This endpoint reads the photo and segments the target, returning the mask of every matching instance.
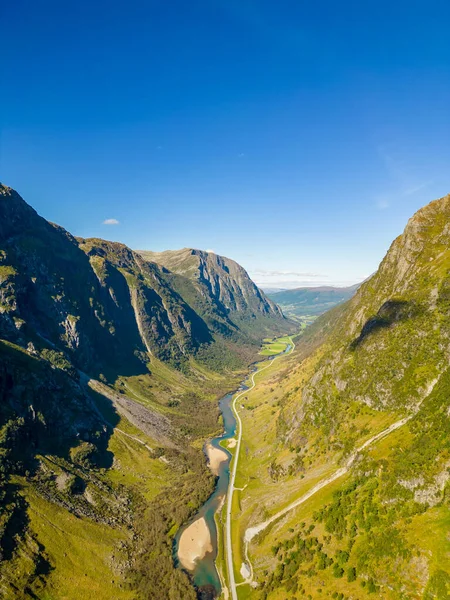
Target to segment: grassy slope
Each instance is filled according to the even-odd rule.
[[[294,357],[288,357],[260,376],[264,381],[243,401],[244,449],[237,486],[248,484],[235,511],[241,535],[235,539],[238,572],[241,558],[240,539],[247,526],[257,524],[301,495],[326,473],[337,468],[355,447],[403,416],[417,412],[405,426],[361,453],[350,472],[268,528],[249,547],[260,589],[239,588],[240,597],[282,599],[308,596],[312,598],[450,598],[450,559],[448,538],[448,488],[450,461],[450,421],[447,414],[450,388],[447,354],[449,338],[449,279],[450,259],[447,228],[450,206],[449,196],[424,208],[411,220],[405,232],[393,244],[378,273],[361,287],[354,299],[330,312],[306,331]]]
[[[432,590],[439,585],[439,571],[450,571],[450,544],[447,537],[448,525],[448,508],[446,500],[439,493],[439,503],[422,514],[423,508],[410,500],[411,494],[406,494],[410,504],[405,513],[393,511],[389,518],[394,523],[392,529],[400,531],[398,546],[390,549],[383,537],[383,531],[391,531],[387,521],[381,520],[366,532],[362,527],[357,536],[353,551],[354,559],[342,565],[343,577],[335,577],[332,567],[322,570],[317,569],[317,558],[302,566],[288,578],[299,582],[295,590],[288,590],[283,579],[267,595],[261,590],[252,590],[247,586],[238,588],[240,598],[267,598],[279,600],[302,597],[300,590],[314,598],[325,598],[342,593],[348,598],[380,597],[394,600],[401,597],[420,598],[446,598],[438,595],[423,596],[428,588]],[[241,541],[246,527],[260,522],[302,495],[316,482],[337,468],[342,451],[328,451],[318,438],[297,454],[297,447],[285,447],[277,438],[275,417],[280,411],[279,401],[284,394],[292,393],[301,381],[301,376],[286,377],[285,365],[295,359],[287,357],[262,374],[257,387],[244,400],[240,414],[244,424],[244,442],[236,487],[247,486],[236,504],[236,514],[238,525],[235,529],[234,544],[236,558],[235,569],[238,574],[243,557]],[[338,493],[354,482],[355,475],[360,473],[363,467],[357,467],[354,471],[321,491],[303,505],[294,510],[257,537],[250,550],[256,578],[260,583],[268,580],[280,562],[273,554],[273,547],[293,539],[300,533],[304,539],[317,537],[327,555],[335,559],[338,550],[346,550],[350,539],[348,535],[335,535],[316,519],[316,513],[334,501],[333,492]],[[405,452],[418,443],[409,425],[379,442],[366,453],[367,462],[375,461],[386,469],[384,488],[375,504],[377,512],[383,512],[383,503],[389,501],[386,495],[390,485],[388,473],[399,469],[397,457],[399,448]],[[361,406],[359,415],[353,419],[358,429],[363,432],[358,441],[364,441],[372,433],[382,429],[395,419],[395,415],[374,411]],[[297,456],[301,456],[305,471],[286,475]],[[347,581],[347,570],[354,566],[357,570],[356,582]],[[270,476],[274,463],[285,470],[285,474]],[[430,409],[417,417],[428,420]],[[373,578],[376,591],[369,591],[369,584]],[[288,551],[282,550],[278,555],[288,559]],[[314,525],[313,532],[307,535],[303,532]],[[364,485],[369,486],[375,483],[368,480]],[[367,548],[374,539],[370,553]],[[367,498],[361,493],[365,503]]]
[[[259,354],[262,356],[272,356],[280,353],[284,351],[287,347],[289,343],[289,337],[285,336],[286,337],[276,338],[277,339],[266,338],[264,341],[263,347]]]
[[[179,526],[206,498],[213,482],[200,449],[206,436],[220,429],[216,399],[241,377],[241,373],[228,373],[226,377],[207,371],[204,366],[191,364],[196,377],[188,377],[156,360],[152,360],[152,374],[117,380],[116,387],[131,398],[156,411],[169,416],[174,430],[174,439],[189,445],[191,454],[181,447],[181,451],[161,447],[161,443],[145,434],[114,410],[110,402],[99,394],[94,395],[97,407],[107,422],[114,424],[105,453],[113,456],[111,467],[89,470],[87,491],[104,486],[129,498],[131,504],[123,509],[136,519],[131,528],[119,518],[115,526],[83,515],[76,516],[41,493],[37,476],[20,474],[11,477],[8,485],[14,485],[25,502],[28,522],[18,546],[10,559],[2,563],[0,586],[6,599],[26,598],[33,594],[42,599],[81,599],[89,597],[94,592],[98,598],[136,598],[134,576],[130,579],[126,570],[129,554],[134,560],[146,538],[139,539],[142,529],[146,529],[146,519],[170,519],[159,534],[160,541],[166,539],[170,551],[170,541]],[[55,477],[73,467],[59,452],[46,452],[36,456],[43,470]],[[23,359],[23,365],[43,365],[9,343],[4,346]],[[176,600],[184,593],[171,588],[167,582],[167,597]],[[41,569],[39,554],[45,557],[46,567]],[[64,496],[69,504],[79,497],[69,495]],[[200,384],[202,389],[201,397],[197,394]],[[116,513],[120,516],[122,510],[119,506]],[[94,485],[90,487],[90,477]]]

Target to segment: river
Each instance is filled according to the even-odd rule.
[[[226,496],[229,480],[231,454],[224,448],[220,446],[220,442],[234,437],[236,433],[236,420],[231,409],[231,403],[234,393],[229,393],[219,401],[219,406],[223,419],[224,432],[210,441],[211,445],[225,451],[228,456],[227,460],[222,462],[219,467],[218,476],[214,492],[191,520],[179,530],[175,538],[175,552],[177,553],[179,539],[186,528],[194,521],[203,517],[210,531],[213,550],[207,554],[204,558],[196,563],[194,570],[190,574],[196,587],[206,597],[213,598],[220,595],[221,585],[215,563],[217,555],[217,530],[214,516]],[[176,557],[177,566],[181,565]]]
[[[207,553],[204,558],[196,562],[194,569],[188,572],[199,592],[199,597],[206,600],[217,598],[221,591],[221,584],[215,563],[218,548],[217,529],[214,517],[225,498],[229,483],[231,454],[219,443],[225,440],[236,437],[236,419],[231,408],[232,399],[236,392],[232,392],[223,397],[219,402],[219,406],[223,419],[223,433],[210,441],[212,446],[226,452],[228,458],[220,464],[216,486],[213,493],[190,521],[180,528],[174,539],[174,558],[176,566],[182,568],[178,559],[178,544],[181,536],[188,526],[199,519],[204,518],[211,534],[212,551]],[[288,344],[286,348],[281,354],[288,353],[292,345]],[[246,390],[246,386],[242,383],[238,391]],[[271,360],[275,356],[267,356],[264,360]]]

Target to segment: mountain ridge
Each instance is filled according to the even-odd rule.
[[[309,500],[271,525],[264,534],[252,541],[249,549],[259,589],[249,596],[271,600],[297,597],[297,593],[320,599],[324,596],[369,598],[374,596],[386,600],[447,598],[450,591],[450,546],[448,535],[450,428],[449,411],[450,367],[450,194],[427,205],[410,218],[403,233],[394,240],[376,273],[362,284],[351,299],[319,317],[296,341],[296,351],[261,383],[261,389],[248,396],[248,409],[241,412],[248,452],[239,483],[252,481],[241,498],[240,531],[262,522],[330,477],[330,484],[321,489]],[[365,443],[381,434],[381,439],[368,447]],[[273,413],[276,425],[266,418]],[[351,471],[344,469],[351,457]]]
[[[285,318],[280,308],[269,299],[252,281],[243,267],[234,261],[216,254],[194,249],[185,248],[181,250],[158,253],[139,251],[143,258],[158,265],[164,270],[173,287],[188,304],[201,314],[213,331],[229,340],[243,344],[274,334],[265,324],[268,320],[279,324],[279,331],[289,332],[296,328],[294,324]]]
[[[245,318],[255,321],[259,317],[261,333],[256,333],[252,342],[256,345],[265,332],[273,333],[279,326],[282,332],[290,327],[279,309],[263,297],[244,270],[233,261],[226,259],[241,279],[235,280],[224,270],[226,285],[221,282],[221,274],[215,271],[206,285],[202,280],[201,293],[203,300],[212,305],[219,314],[223,325],[212,332],[201,314],[202,300],[195,288],[186,303],[163,268],[118,242],[109,242],[98,238],[75,238],[61,227],[44,221],[18,194],[6,186],[1,188],[0,214],[3,226],[0,228],[0,239],[5,246],[0,257],[5,280],[2,287],[2,303],[4,304],[0,320],[0,332],[18,340],[17,320],[24,319],[39,337],[71,352],[84,370],[89,362],[133,364],[137,370],[144,357],[139,358],[139,352],[147,351],[179,366],[186,362],[186,356],[202,349],[203,355],[215,343],[214,334],[233,338],[223,352],[238,357],[241,351],[237,344],[246,340],[243,339],[248,331]],[[247,306],[249,289],[259,301],[256,311]],[[227,312],[239,313],[238,323],[231,322]],[[87,289],[91,298],[79,296],[80,290]],[[101,355],[109,348],[109,355],[102,361]],[[240,327],[247,329],[245,334],[240,334]],[[271,316],[279,320],[273,325]],[[245,286],[244,292],[239,288],[241,284]],[[73,304],[72,298],[80,298]],[[225,297],[228,307],[222,301]]]
[[[185,248],[178,250],[170,250],[161,252],[137,251],[144,257],[157,263],[177,274],[183,275],[209,285],[214,295],[222,301],[231,299],[220,288],[218,273],[229,276],[231,271],[236,275],[236,279],[247,282],[242,292],[247,302],[253,295],[259,304],[258,310],[265,313],[272,313],[278,316],[282,315],[280,309],[265,296],[264,292],[253,283],[246,270],[234,260],[215,253],[192,248]],[[237,305],[235,301],[232,306],[226,306],[230,310],[235,310]]]
[[[286,314],[295,317],[318,316],[337,305],[350,299],[355,293],[361,284],[353,284],[355,285],[345,287],[325,286],[304,286],[296,288],[284,290],[272,293],[268,293],[268,297],[278,304]]]

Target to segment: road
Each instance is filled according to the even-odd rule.
[[[322,489],[347,473],[357,457],[358,453],[405,424],[416,414],[414,413],[392,424],[382,431],[372,437],[353,452],[344,466],[336,470],[333,474],[322,480],[302,496],[280,511],[265,521],[255,526],[248,528],[245,533],[244,539],[246,546],[258,534],[268,527],[272,523],[292,510],[302,504]]]
[[[234,399],[232,405],[232,409],[236,417],[238,425],[238,432],[236,449],[235,454],[233,459],[227,496],[226,523],[226,552],[228,576],[232,600],[238,600],[233,563],[233,557],[231,535],[231,517],[234,486],[239,459],[242,436],[242,422],[236,407],[237,401],[255,387],[255,376],[268,368],[278,359],[287,354],[281,353],[272,359],[268,364],[252,374],[251,379],[251,386],[247,389],[237,395]],[[295,349],[295,344],[290,337],[291,347],[289,354]]]
[[[272,523],[306,501],[318,492],[347,473],[353,464],[359,453],[376,442],[403,426],[416,415],[424,399],[431,393],[439,378],[437,378],[430,383],[423,398],[417,405],[412,413],[395,422],[366,441],[351,454],[344,466],[339,468],[332,474],[320,481],[306,493],[265,521],[255,526],[247,528],[244,537],[245,548],[244,553],[250,574],[243,582],[236,584],[234,575],[231,539],[231,512],[235,478],[237,470],[242,434],[242,423],[236,407],[237,400],[255,387],[254,376],[270,367],[276,359],[284,355],[280,354],[273,359],[269,364],[253,374],[251,379],[252,383],[251,387],[237,395],[233,402],[232,407],[239,425],[239,433],[235,459],[233,463],[228,492],[226,531],[226,544],[227,562],[232,600],[238,600],[236,585],[252,584],[253,578],[253,568],[249,556],[249,544],[254,537],[265,529]],[[292,351],[296,346],[292,341]]]

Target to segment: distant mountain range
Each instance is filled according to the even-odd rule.
[[[334,287],[330,286],[312,287],[304,287],[274,292],[266,291],[268,297],[280,306],[286,315],[294,317],[317,316],[323,313],[337,305],[350,299],[356,292],[360,284],[357,284],[349,287]]]

